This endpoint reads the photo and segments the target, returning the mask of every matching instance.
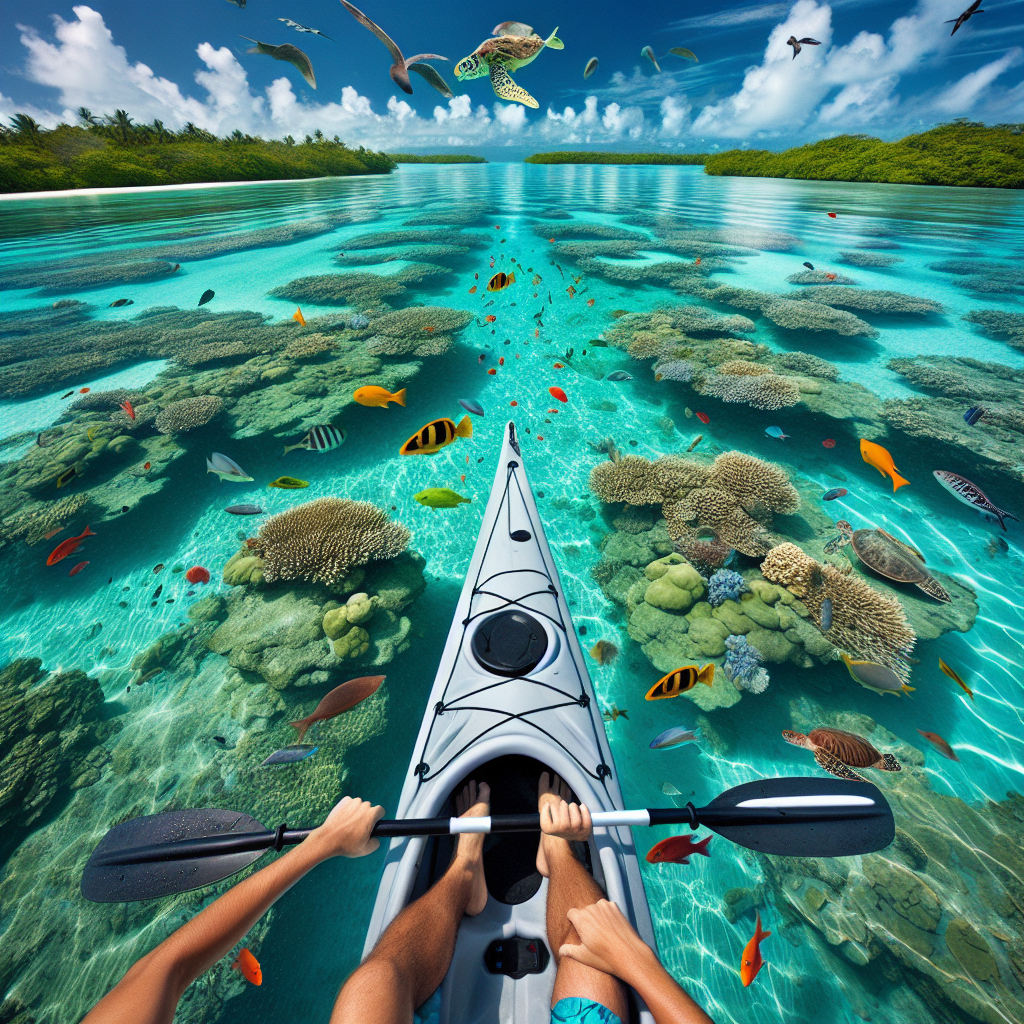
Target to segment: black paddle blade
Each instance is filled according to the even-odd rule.
[[[790,777],[766,779],[744,784],[726,791],[698,812],[701,823],[734,843],[759,852],[789,856],[822,857],[850,856],[878,851],[890,845],[894,839],[895,827],[891,809],[881,792],[873,784],[832,778]]]
[[[173,811],[132,819],[112,828],[95,849],[84,869],[81,885],[82,896],[93,902],[133,902],[184,892],[212,884],[237,872],[262,856],[266,848],[185,859],[149,860],[140,863],[106,864],[120,852],[166,843],[239,833],[264,832],[264,827],[251,816],[234,811],[211,809]]]

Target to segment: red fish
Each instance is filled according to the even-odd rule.
[[[595,303],[595,299],[592,298],[587,300],[587,303],[588,307],[592,307]]]
[[[77,537],[70,538],[64,541],[53,550],[45,563],[50,566],[55,564],[66,557],[74,553],[79,547],[85,538],[89,536],[97,536],[87,525],[85,531]]]
[[[702,412],[696,412],[695,414],[699,421],[705,424],[709,424],[710,420],[708,415]]]
[[[566,291],[570,298],[574,298],[576,294],[576,289],[571,285],[567,287]]]
[[[552,365],[555,367],[553,368],[560,369],[564,368],[564,364],[559,363],[556,363]]]
[[[555,242],[555,238],[549,238],[549,243],[553,243]]]
[[[568,403],[568,397],[562,389],[558,387],[550,387],[548,390],[551,395],[559,401],[564,403]]]
[[[517,400],[513,400],[509,403],[512,407],[516,407],[518,404]]]
[[[243,948],[236,959],[231,965],[231,969],[237,970],[252,984],[258,986],[262,985],[262,972],[259,962],[247,948]]]
[[[745,987],[750,985],[764,964],[759,947],[761,940],[771,936],[771,931],[763,931],[759,912],[757,912],[755,933],[744,949],[741,962],[740,973],[742,982]]]
[[[535,338],[539,338],[539,329],[535,329]]]
[[[62,526],[49,531],[45,534],[43,539],[49,540],[54,536],[61,532],[65,527]]]
[[[503,366],[504,364],[504,357],[499,357],[499,366]]]
[[[556,414],[560,411],[557,409],[549,409],[546,411],[550,414]]]
[[[538,435],[540,434],[536,435],[536,439],[540,441],[543,441],[544,439],[543,435]]]
[[[694,265],[697,266],[701,265],[701,256],[700,258],[699,256],[695,258]]]
[[[833,212],[828,212],[828,217],[833,219],[837,218],[837,214]]]
[[[495,322],[497,318],[494,314],[488,314],[485,318],[486,323],[491,323]]]
[[[824,276],[830,281],[834,281],[837,277],[836,273],[829,272]]]
[[[497,371],[496,368],[493,367],[488,369],[487,373],[490,375],[496,375]]]
[[[495,230],[500,230],[500,225],[496,225],[494,226]]]
[[[134,421],[137,418],[133,407],[131,403],[127,398],[120,405],[120,407],[130,419]]]
[[[186,578],[190,584],[207,583],[210,581],[210,574],[208,570],[201,566],[196,565],[190,568],[186,573]]]
[[[476,293],[478,289],[476,285],[473,285],[469,290],[469,294],[473,294]]]
[[[929,741],[942,756],[954,761],[960,760],[947,741],[938,734],[918,729],[919,734]]]
[[[836,440],[829,438],[822,440],[822,446],[828,449],[834,448],[836,444]]]
[[[689,857],[697,852],[708,857],[707,846],[713,836],[709,835],[697,843],[693,842],[689,833],[665,839],[656,844],[648,853],[646,859],[650,863],[662,863],[689,864]]]
[[[91,389],[87,387],[82,387],[84,388],[79,389],[79,393],[82,394],[88,393]]]
[[[151,462],[146,462],[143,468],[148,471],[151,467]]]
[[[69,577],[77,575],[80,572],[91,562],[87,561],[82,561],[74,566],[69,573]]]

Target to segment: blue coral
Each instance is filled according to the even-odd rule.
[[[726,676],[736,685],[737,689],[744,689],[754,693],[761,693],[768,687],[769,679],[767,671],[761,667],[762,655],[758,649],[748,644],[746,637],[741,635],[730,635],[725,641],[727,652],[723,670]]]
[[[737,572],[726,569],[719,569],[710,577],[708,600],[712,607],[720,606],[726,600],[736,600],[740,594],[747,590],[747,585],[742,575]]]

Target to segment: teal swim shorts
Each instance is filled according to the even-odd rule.
[[[618,1015],[596,1001],[574,997],[561,999],[551,1010],[551,1024],[622,1024]]]

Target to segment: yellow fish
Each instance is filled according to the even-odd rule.
[[[301,311],[301,308],[297,308],[296,312],[293,315],[291,319],[297,322],[302,326],[306,326],[306,322]]]
[[[891,669],[879,663],[863,660],[853,660],[844,652],[840,652],[840,656],[852,677],[862,686],[880,693],[891,693],[895,695],[912,692],[915,688],[908,685]]]
[[[97,428],[97,426],[93,426],[88,428],[87,433],[87,438],[91,443],[93,439],[93,433]]]
[[[862,439],[860,443],[860,450],[863,461],[877,469],[884,476],[888,476],[892,479],[894,492],[910,482],[901,476],[896,469],[891,454],[881,445]]]
[[[466,415],[457,426],[451,419],[443,418],[428,423],[402,445],[399,453],[404,455],[417,454],[435,454],[443,447],[454,442],[458,437],[471,438],[473,431],[471,417]]]
[[[709,687],[713,686],[715,663],[710,663],[701,668],[694,665],[682,667],[671,672],[658,681],[648,692],[644,698],[647,700],[669,699],[689,690],[698,682],[703,683]]]
[[[962,679],[957,672],[950,667],[939,657],[939,664],[940,670],[960,686],[970,697],[973,702],[974,699],[973,691]]]
[[[308,482],[300,479],[287,476],[282,476],[268,484],[268,487],[274,487],[284,489],[301,489],[309,486]]]
[[[486,290],[490,292],[494,292],[502,290],[510,285],[515,283],[516,279],[514,273],[510,273],[507,275],[503,272],[497,272],[490,280],[487,286]]]
[[[365,406],[387,408],[389,402],[393,401],[405,408],[406,402],[406,389],[404,388],[393,394],[389,392],[384,388],[379,386],[365,386],[356,390],[353,395],[354,400],[359,404]]]

